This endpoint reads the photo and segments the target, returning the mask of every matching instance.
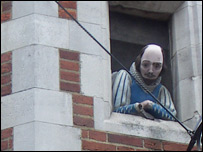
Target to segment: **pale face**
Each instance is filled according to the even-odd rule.
[[[156,45],[149,45],[145,51],[141,59],[140,69],[142,77],[149,80],[153,80],[157,79],[162,69],[163,65],[163,55],[160,47]]]

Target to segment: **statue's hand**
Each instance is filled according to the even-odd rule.
[[[153,105],[153,102],[149,100],[146,100],[140,103],[142,106],[142,108],[146,110],[147,109],[151,109]]]

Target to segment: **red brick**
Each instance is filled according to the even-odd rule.
[[[7,150],[8,148],[8,140],[4,141],[1,141],[1,150]]]
[[[6,73],[11,72],[12,68],[12,64],[10,63],[5,63],[7,64],[2,64],[1,67],[1,74],[2,74]]]
[[[72,60],[79,61],[79,53],[75,52],[66,51],[64,50],[60,50],[60,58],[67,59],[68,60]]]
[[[76,9],[77,5],[75,1],[61,1],[60,4],[65,8],[67,8]]]
[[[73,104],[73,113],[76,114],[89,116],[93,116],[93,108],[91,107],[89,107],[81,105]]]
[[[80,75],[77,73],[66,71],[62,71],[61,69],[60,74],[60,78],[63,80],[71,81],[76,82],[80,82]]]
[[[13,128],[7,128],[9,129],[5,129],[1,131],[1,139],[3,139],[11,137],[13,133]]]
[[[98,141],[102,141],[105,142],[106,140],[106,135],[107,137],[106,133],[97,131],[90,130],[89,133],[89,139],[93,139]]]
[[[13,138],[12,138],[10,139],[9,139],[8,143],[8,147],[9,149],[13,148]]]
[[[1,76],[1,85],[7,84],[7,83],[11,82],[11,74],[9,74],[7,75]]]
[[[74,114],[73,118],[73,122],[75,126],[76,125],[84,127],[89,127],[93,128],[94,127],[94,123],[93,119],[89,118],[79,117],[81,116],[75,116]]]
[[[82,138],[89,138],[89,131],[87,130],[82,129]]]
[[[103,143],[99,143],[91,141],[82,140],[82,150],[86,150],[97,151],[115,151],[116,150],[116,146]]]
[[[2,96],[6,95],[11,94],[11,84],[9,84],[9,85],[1,87],[1,96]]]
[[[80,85],[79,84],[75,84],[66,82],[60,82],[60,89],[66,91],[75,92],[80,93]]]
[[[9,20],[10,18],[11,20],[11,13],[9,12],[7,13],[5,13],[1,14],[1,22],[4,22]]]
[[[134,146],[141,147],[143,147],[143,141],[142,139],[130,136],[118,135],[112,134],[108,134],[108,140],[109,142],[122,144]]]
[[[117,151],[135,151],[135,149],[130,147],[121,146],[117,146]]]
[[[1,63],[7,62],[11,60],[12,53],[10,52],[6,53],[5,53],[1,55]]]
[[[59,17],[61,18],[68,19],[72,19],[63,9],[59,9]],[[73,17],[73,18],[77,19],[77,17],[76,10],[65,9],[69,12],[67,13],[71,14]]]
[[[147,148],[158,150],[161,150],[161,142],[157,140],[147,139],[145,139],[144,142],[144,146]]]
[[[11,1],[6,1],[8,2],[5,1],[2,5],[2,9],[3,13],[5,11],[7,11],[11,10],[12,5]]]
[[[163,150],[168,151],[186,151],[187,149],[187,145],[185,145],[177,143],[163,142]]]
[[[79,95],[72,95],[73,98],[73,102],[76,103],[85,104],[89,105],[93,105],[93,99],[94,98],[85,96]]]
[[[70,61],[66,61],[62,60],[61,59],[60,64],[61,69],[69,70],[76,71],[78,72],[79,70],[79,63],[74,62]]]

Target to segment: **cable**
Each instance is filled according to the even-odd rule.
[[[134,78],[127,68],[112,54],[103,46],[100,42],[81,25],[69,12],[57,1],[54,1],[72,18],[87,34],[100,46],[101,46],[101,49],[102,47],[104,51],[108,54],[118,63],[123,67],[121,68],[124,68],[132,78]],[[164,106],[152,93],[139,82],[135,79],[134,79],[142,88],[156,100],[161,106],[162,107],[178,122],[187,132],[190,136],[193,136],[194,132],[190,130],[175,117],[168,109],[164,107]]]

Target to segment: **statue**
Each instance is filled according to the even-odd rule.
[[[150,119],[155,119],[174,120],[174,118],[163,108],[144,90],[142,88],[136,81],[138,81],[150,91],[175,117],[176,115],[176,110],[173,103],[170,93],[165,86],[161,84],[161,76],[166,69],[163,50],[160,46],[153,44],[149,44],[142,49],[141,52],[131,66],[130,69],[131,76],[126,70],[121,70],[112,74],[112,90],[113,88],[112,95],[114,109],[112,110],[115,112],[136,115],[141,115],[146,117]]]

